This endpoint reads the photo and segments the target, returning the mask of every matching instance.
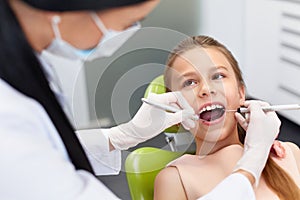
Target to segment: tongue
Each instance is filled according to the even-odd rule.
[[[222,117],[223,113],[224,115],[224,110],[222,109],[215,109],[212,111],[206,111],[200,114],[200,118],[206,121],[213,121],[221,117]]]

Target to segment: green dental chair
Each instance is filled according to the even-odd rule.
[[[130,153],[126,159],[125,164],[126,175],[129,188],[132,200],[153,200],[154,185],[155,177],[168,163],[186,153],[187,151],[175,151],[177,150],[173,143],[174,142],[173,137],[167,134],[178,133],[182,131],[178,126],[173,126],[165,130],[166,140],[170,146],[170,150],[168,150],[150,147],[144,147],[137,149]],[[161,94],[166,92],[164,84],[163,76],[159,76],[153,80],[147,88],[144,96],[147,97],[150,92]],[[195,152],[187,152],[189,153],[193,153]]]
[[[156,176],[159,172],[162,169],[171,161],[179,157],[184,153],[180,152],[174,152],[151,147],[142,147],[130,153],[125,162],[125,166],[128,185],[130,192],[132,200],[153,200],[154,185],[154,181]]]

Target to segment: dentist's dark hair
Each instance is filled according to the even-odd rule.
[[[84,169],[91,172],[93,171],[87,158],[76,136],[72,126],[63,111],[49,85],[44,73],[41,65],[28,41],[14,13],[9,4],[9,0],[0,0],[0,78],[10,85],[12,87],[21,93],[35,100],[43,106],[63,140],[71,160],[77,169]]]
[[[167,85],[167,90],[171,91],[172,87],[171,78],[173,69],[171,70],[173,64],[176,58],[185,52],[192,49],[197,48],[208,48],[215,49],[222,53],[226,58],[232,67],[236,77],[239,87],[245,87],[245,83],[242,76],[242,73],[238,64],[232,53],[222,44],[216,40],[208,36],[194,36],[186,39],[179,43],[173,50],[169,56],[166,65],[167,66],[164,74],[165,82],[166,87]],[[280,166],[276,164],[274,160],[269,156],[265,167],[263,171],[262,176],[264,176],[265,181],[269,188],[275,192],[281,200],[293,200],[300,199],[300,193],[299,189],[297,185],[287,172],[284,171]],[[246,133],[238,124],[238,131],[240,142],[244,143]]]
[[[126,6],[143,2],[144,0],[23,0],[23,1],[36,8],[45,10],[54,11],[59,11],[90,10],[101,10],[110,8],[114,8],[124,6]]]

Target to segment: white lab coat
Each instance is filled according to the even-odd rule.
[[[17,199],[33,200],[38,199],[48,200],[59,199],[82,199],[87,200],[98,199],[119,199],[91,174],[82,170],[76,170],[70,161],[63,143],[58,133],[42,106],[34,100],[27,97],[17,91],[0,79],[0,183],[0,199],[6,200]],[[110,170],[114,173],[118,172],[121,158],[119,151],[111,152],[108,151],[108,142],[100,131],[96,133],[88,130],[88,133],[79,133],[82,142],[84,139],[83,145],[88,154],[98,152],[92,156],[88,156],[94,170],[99,173],[102,169],[106,173]],[[111,169],[107,164],[112,165]]]
[[[121,153],[117,150],[109,152],[109,145],[107,133],[108,133],[107,129],[101,129],[97,129],[81,130],[75,131],[86,153],[96,175],[107,175],[118,174],[120,170],[121,166]],[[55,65],[60,66],[60,65],[75,68],[77,69],[73,71],[78,71],[83,65],[83,63],[79,61],[71,61],[49,53],[47,51],[43,51],[41,55],[37,54],[37,57],[41,63],[50,87],[56,96],[57,99],[70,121],[73,122],[73,117],[72,112],[70,108],[71,101],[68,102],[63,90],[57,73],[54,67]]]

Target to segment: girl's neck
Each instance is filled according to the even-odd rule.
[[[199,155],[203,156],[213,154],[225,147],[235,144],[241,144],[238,137],[238,136],[237,132],[236,134],[232,134],[228,137],[223,140],[218,141],[214,142],[204,140],[199,138],[195,138],[196,144],[196,154]]]

